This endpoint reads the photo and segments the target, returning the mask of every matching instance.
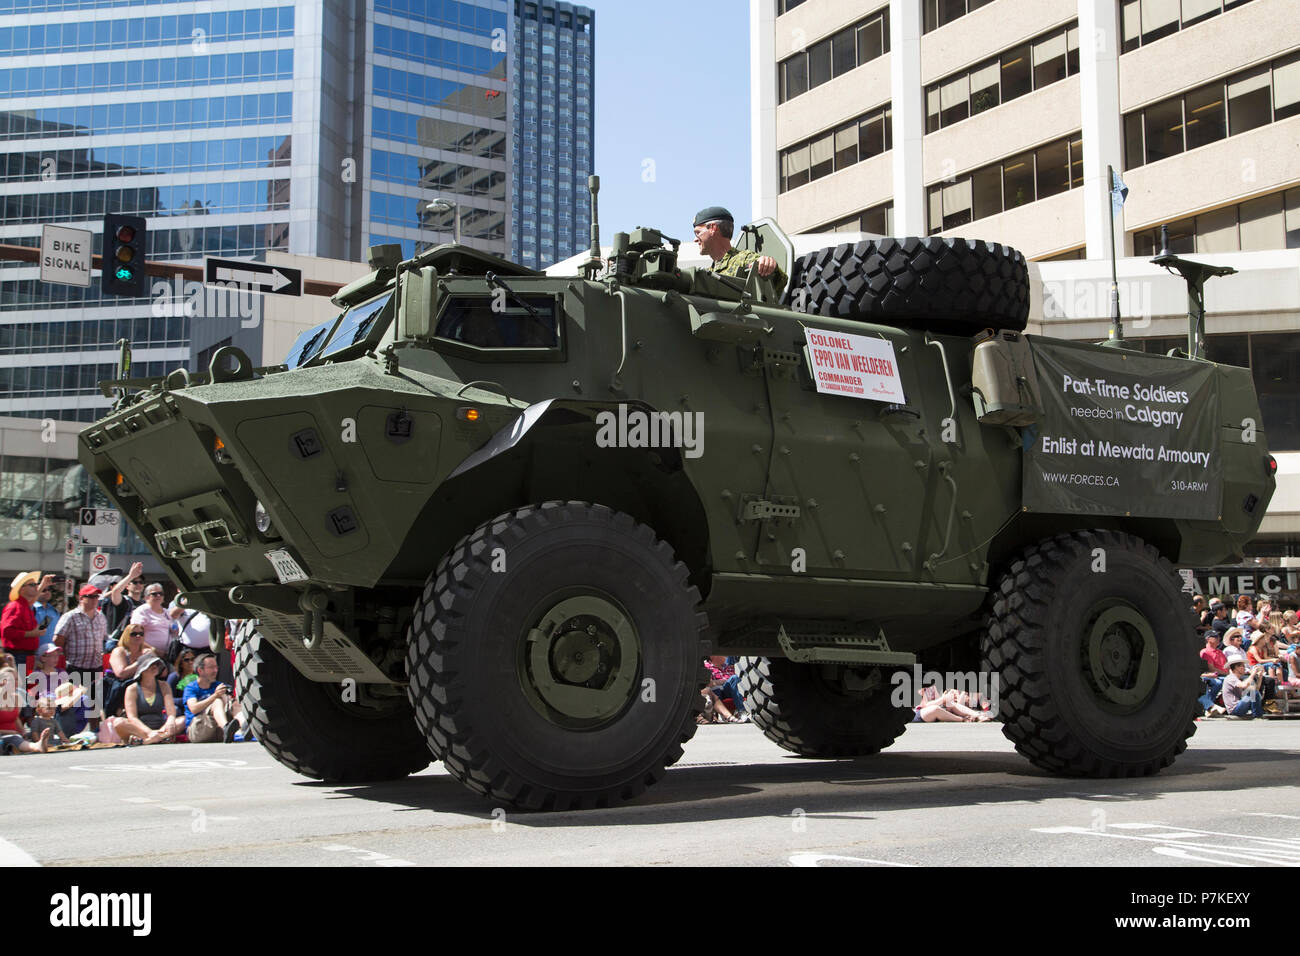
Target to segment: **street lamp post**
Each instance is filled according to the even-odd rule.
[[[429,201],[425,209],[438,209],[449,210],[453,212],[453,231],[454,241],[457,245],[461,244],[461,216],[459,204],[446,198],[440,198]]]

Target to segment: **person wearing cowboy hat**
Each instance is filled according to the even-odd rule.
[[[37,649],[43,630],[38,624],[32,605],[40,598],[48,599],[53,584],[54,576],[48,574],[43,577],[36,571],[19,573],[12,581],[8,602],[0,614],[0,642],[8,653],[12,654],[18,666],[25,665],[29,656]]]

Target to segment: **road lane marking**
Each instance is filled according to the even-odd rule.
[[[386,867],[408,867],[419,866],[416,863],[377,852],[340,844],[330,844],[320,848],[327,852],[344,852],[356,855],[360,862]]]
[[[24,850],[3,838],[0,838],[0,867],[37,867],[41,865]]]
[[[790,865],[798,867],[818,867],[822,861],[843,861],[880,866],[911,868],[912,864],[842,855],[810,853],[793,854],[789,859]]]
[[[1237,862],[1233,860],[1228,860],[1218,857],[1203,857],[1192,854],[1180,847],[1155,847],[1153,850],[1156,854],[1198,862],[1211,863],[1217,866],[1228,866],[1241,868],[1254,867],[1254,863]]]
[[[1057,835],[1083,835],[1153,844],[1151,849],[1159,855],[1221,863],[1248,860],[1257,864],[1281,866],[1300,866],[1300,842],[1293,838],[1274,838],[1172,826],[1166,823],[1118,823],[1096,828],[1077,826],[1034,828],[1033,832]],[[1211,838],[1214,843],[1197,843],[1193,840]],[[1188,848],[1206,855],[1193,857]],[[1131,831],[1122,834],[1116,830]]]

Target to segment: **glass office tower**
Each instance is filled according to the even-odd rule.
[[[366,244],[399,243],[407,256],[431,244],[453,241],[457,215],[464,243],[501,256],[509,255],[507,56],[510,38],[507,0],[481,0],[477,3],[419,0],[374,0],[366,100],[365,162],[367,177],[364,204]],[[436,199],[448,200],[445,205],[429,208]]]
[[[149,258],[193,259],[206,254],[256,258],[268,248],[286,248],[292,234],[291,223],[295,60],[302,13],[293,4],[247,1],[222,12],[192,13],[197,4],[86,3],[75,0],[5,0],[0,13],[0,243],[38,246],[43,222],[91,230],[98,234],[105,212],[138,213],[150,217]],[[97,277],[89,289],[40,283],[38,268],[6,262],[0,275],[0,414],[85,421],[107,405],[94,384],[114,371],[116,340],[129,337],[135,349],[136,374],[156,374],[189,361],[190,318],[153,307],[152,299],[100,298]]]
[[[372,244],[398,242],[407,254],[454,237],[457,221],[465,244],[535,263],[562,258],[586,245],[586,175],[591,169],[591,12],[564,4],[474,0],[230,0],[219,13],[191,0],[0,0],[0,243],[38,245],[42,223],[57,223],[99,234],[105,212],[139,213],[149,218],[148,258],[196,262],[207,256],[257,260],[270,250],[361,261]],[[109,405],[94,385],[114,373],[118,338],[132,341],[135,375],[156,375],[181,365],[198,366],[219,344],[240,344],[257,363],[280,358],[260,355],[260,334],[229,314],[186,314],[180,283],[152,279],[149,297],[101,299],[96,275],[89,289],[40,283],[35,265],[0,263],[0,415],[91,421]],[[526,180],[522,197],[513,181]]]
[[[515,43],[512,50],[513,186],[512,201],[518,217],[511,248],[512,259],[530,267],[542,267],[581,252],[589,243],[590,204],[586,178],[593,169],[594,12],[588,8],[549,0],[514,0]]]

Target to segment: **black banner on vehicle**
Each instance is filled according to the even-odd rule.
[[[1030,511],[1207,519],[1218,518],[1222,472],[1217,427],[1218,393],[1214,367],[1203,363],[1030,337],[1045,415],[1040,425],[1024,430],[1026,449],[1023,479],[1023,501]]]

